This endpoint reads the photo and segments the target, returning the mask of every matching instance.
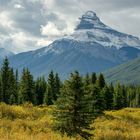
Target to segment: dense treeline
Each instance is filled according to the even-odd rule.
[[[3,62],[0,73],[0,102],[4,102],[8,104],[22,104],[26,102],[30,102],[35,105],[39,105],[43,104],[50,105],[54,104],[55,102],[60,96],[64,92],[63,89],[67,84],[67,81],[73,80],[72,79],[72,77],[76,76],[77,73],[81,79],[82,85],[81,89],[82,88],[87,94],[91,92],[96,92],[94,93],[98,95],[93,95],[93,98],[96,98],[96,96],[101,96],[104,110],[105,109],[119,109],[125,107],[140,107],[140,86],[125,86],[120,84],[119,81],[114,87],[111,83],[110,85],[106,83],[103,75],[101,73],[97,78],[96,73],[92,73],[91,75],[88,74],[84,76],[81,76],[78,72],[76,72],[72,73],[69,79],[65,81],[63,83],[60,79],[58,73],[54,74],[53,71],[50,72],[47,80],[43,77],[39,77],[38,79],[34,80],[33,76],[27,68],[24,68],[21,77],[19,78],[17,69],[14,73],[13,69],[9,66],[9,63],[7,57]],[[98,104],[101,106],[101,103]]]
[[[90,123],[98,116],[102,114],[104,110],[119,109],[126,107],[140,107],[140,86],[128,86],[122,85],[118,82],[115,86],[112,84],[107,84],[104,78],[103,74],[96,75],[96,73],[89,74],[82,76],[76,71],[72,73],[68,79],[62,82],[60,79],[58,74],[51,71],[48,76],[47,81],[44,77],[40,77],[35,80],[33,76],[27,68],[24,68],[22,74],[19,79],[18,70],[14,71],[9,65],[7,57],[3,62],[0,73],[0,102],[4,102],[8,104],[18,104],[16,105],[22,104],[26,102],[30,102],[34,105],[40,105],[44,104],[49,105],[55,105],[55,109],[53,114],[55,121],[55,129],[60,131],[63,134],[68,133],[66,134],[70,136],[74,136],[78,134],[87,139],[91,135],[87,131],[90,127]]]

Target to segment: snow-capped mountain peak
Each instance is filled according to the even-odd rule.
[[[16,69],[22,70],[23,67],[28,67],[35,76],[46,75],[52,70],[59,73],[62,78],[66,78],[71,71],[78,70],[82,74],[94,72],[101,72],[108,69],[128,61],[140,56],[140,49],[138,49],[140,46],[140,40],[136,37],[123,33],[117,31],[109,27],[102,22],[94,12],[88,11],[80,18],[80,22],[77,28],[73,34],[64,37],[56,40],[48,46],[34,51],[18,54],[10,58],[10,64]]]
[[[115,47],[118,49],[129,46],[134,47],[140,49],[140,42],[139,38],[135,37],[131,35],[119,32],[111,28],[103,23],[96,14],[96,13],[92,11],[88,11],[80,18],[80,22],[76,28],[74,33],[73,34],[69,36],[66,36],[63,38],[68,39],[85,42],[90,42],[97,43],[105,47]]]
[[[83,14],[81,18],[79,18],[80,20],[80,24],[77,26],[76,30],[83,29],[89,29],[100,28],[105,29],[103,28],[107,29],[105,28],[110,29],[112,28],[110,28],[100,21],[99,17],[97,16],[95,12],[91,11],[87,11],[84,15]]]

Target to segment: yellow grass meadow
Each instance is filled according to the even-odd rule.
[[[1,105],[0,103],[0,140],[83,140],[78,135],[77,138],[70,138],[66,136],[66,135],[62,137],[59,133],[54,132],[51,130],[52,118],[50,114],[51,111],[53,107],[42,106],[38,107],[34,107],[30,104],[26,104],[21,106],[12,105],[14,106],[7,105],[2,103]],[[91,140],[140,140],[140,109],[130,108],[126,108],[118,111],[106,111],[104,116],[98,117],[92,125],[94,128],[93,132],[94,136]]]

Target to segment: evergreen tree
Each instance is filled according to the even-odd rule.
[[[84,85],[87,86],[91,84],[91,80],[89,74],[87,73],[84,79]]]
[[[9,102],[9,103],[16,104],[18,99],[18,94],[17,87],[16,83],[17,85],[16,81],[16,77],[13,71],[13,69],[11,69],[10,72],[9,83],[10,81],[9,88],[10,92],[9,97],[10,95]],[[12,101],[11,102],[11,100],[12,100]]]
[[[111,83],[109,87],[109,92],[110,90],[109,94],[110,92],[109,99],[110,108],[107,109],[113,109],[113,105],[114,97],[114,87],[112,83]]]
[[[90,135],[86,130],[91,128],[89,126],[91,121],[91,117],[89,114],[89,108],[87,111],[87,103],[85,99],[85,95],[84,92],[82,79],[78,72],[72,73],[70,79],[66,80],[61,90],[61,92],[60,96],[56,102],[55,105],[56,107],[54,113],[53,113],[55,121],[54,127],[58,130],[63,134],[65,134],[65,133],[69,136],[75,136],[78,134],[87,139]]]
[[[55,77],[53,72],[52,70],[48,76],[47,88],[46,91],[44,99],[44,103],[48,105],[52,105],[57,99],[57,96],[55,90]]]
[[[126,89],[124,85],[121,86],[122,96],[122,101],[123,107],[127,107],[127,96]]]
[[[127,87],[127,106],[130,107],[134,107],[135,106],[134,103],[135,99],[136,91],[134,86],[131,86]]]
[[[19,98],[18,100],[20,104],[26,102],[30,102],[34,104],[37,104],[36,99],[35,89],[34,84],[33,76],[31,75],[29,70],[27,69],[23,69],[22,78],[21,76],[19,91]]]
[[[0,102],[1,102],[5,101],[3,99],[3,86],[1,76],[0,77]]]
[[[90,84],[91,86],[91,80],[89,74],[85,74],[87,75],[83,78],[84,80],[84,92],[87,94],[90,92],[89,89]]]
[[[104,108],[107,109],[112,109],[113,105],[113,94],[107,86],[106,86],[102,89],[101,94],[103,95],[105,103]]]
[[[2,93],[1,93],[3,96],[3,101],[8,104],[10,100],[10,96],[13,94],[14,95],[16,95],[17,91],[16,93],[15,84],[15,76],[13,70],[9,65],[8,57],[7,59],[6,57],[3,62],[3,64],[1,70],[1,80],[2,90],[1,88]]]
[[[46,90],[47,83],[46,82],[44,77],[41,77],[37,79],[35,83],[35,91],[37,98],[37,105],[39,105],[43,104],[45,94]]]
[[[90,95],[89,93],[90,102],[89,100],[90,107],[95,117],[100,115],[104,113],[103,112],[105,108],[105,101],[104,96],[101,91],[99,87],[96,85],[91,85],[90,88]]]
[[[115,87],[114,100],[114,108],[116,109],[120,109],[124,107],[126,107],[125,97],[126,99],[125,92],[123,86],[121,86],[119,82],[118,82],[116,86]]]
[[[140,107],[140,89],[139,85],[136,89],[136,106],[134,107]]]
[[[102,73],[101,72],[97,80],[97,86],[102,89],[104,87],[105,87],[106,84],[105,81],[104,77]]]
[[[61,81],[59,77],[58,73],[56,73],[55,78],[55,88],[56,100],[58,99],[60,95],[60,91],[61,87],[62,86]]]
[[[91,78],[91,83],[94,84],[95,84],[97,79],[96,74],[97,73],[92,73]]]
[[[3,96],[3,100],[5,103],[9,103],[10,92],[9,88],[10,84],[10,79],[9,81],[10,77],[10,70],[8,58],[5,58],[3,62],[3,64],[1,70],[2,85],[3,90],[2,88],[3,94],[2,92]]]
[[[19,79],[18,70],[16,69],[15,77],[16,83],[16,89],[18,92],[19,84]]]

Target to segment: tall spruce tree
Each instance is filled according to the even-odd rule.
[[[5,101],[3,99],[3,87],[1,75],[0,76],[0,102],[1,102]]]
[[[97,79],[96,74],[97,73],[92,73],[91,78],[92,85],[93,84],[95,84]]]
[[[89,75],[88,72],[84,78],[84,82],[85,86],[87,86],[91,84],[91,80]]]
[[[121,87],[121,92],[122,90],[121,94],[122,92],[122,101],[123,107],[127,107],[127,97],[126,88],[123,84]]]
[[[136,106],[134,107],[140,107],[140,88],[139,85],[136,89],[136,98],[135,96],[136,100]]]
[[[125,97],[126,99],[124,87],[122,86],[120,86],[122,85],[118,82],[115,87],[114,100],[114,109],[120,109],[124,107],[126,107],[126,100]]]
[[[104,77],[102,73],[101,72],[97,80],[97,86],[102,89],[103,88],[104,88],[106,84],[105,81]]]
[[[112,83],[109,85],[109,92],[110,90],[109,94],[110,92],[109,99],[110,108],[107,109],[113,109],[113,105],[114,97],[114,87]]]
[[[76,73],[72,73],[70,78],[66,81],[65,82],[61,90],[61,92],[60,96],[56,102],[55,105],[56,106],[55,110],[53,114],[54,118],[54,127],[55,129],[60,131],[62,134],[66,134],[65,133],[69,136],[73,136],[80,135],[86,139],[88,139],[90,135],[87,130],[88,129],[90,129],[90,124],[92,116],[90,114],[90,109],[87,109],[87,104],[84,91],[82,79],[77,71]]]
[[[21,76],[19,91],[19,96],[18,100],[19,104],[25,103],[26,102],[30,102],[34,104],[37,104],[36,99],[36,97],[35,90],[33,77],[28,69],[23,69],[22,78]]]
[[[90,100],[89,102],[90,104],[90,108],[94,115],[94,117],[96,117],[102,114],[103,114],[103,112],[106,106],[104,96],[101,91],[100,89],[101,88],[96,85],[91,85],[90,88],[90,92],[89,96]]]
[[[9,88],[11,83],[10,84],[10,80],[11,68],[10,69],[8,58],[6,57],[3,62],[1,70],[1,75],[2,83],[3,101],[8,104],[9,103],[10,93],[11,92]]]
[[[92,83],[91,79],[89,75],[90,74],[85,74],[87,75],[83,78],[84,86],[84,91],[87,95],[89,92],[89,87]]]
[[[16,69],[15,76],[16,84],[16,88],[18,92],[19,84],[19,77],[18,70]]]
[[[101,91],[102,96],[103,95],[105,103],[104,108],[107,110],[109,110],[113,108],[113,94],[109,88],[110,87],[105,86]]]
[[[55,86],[54,84],[55,88],[56,100],[58,99],[60,95],[60,91],[62,84],[58,74],[57,72],[55,75]]]
[[[9,97],[10,95],[9,99],[9,103],[12,104],[17,104],[18,96],[17,86],[16,83],[17,85],[16,81],[16,77],[12,68],[10,71],[9,83],[10,81],[9,87],[10,93]]]
[[[44,103],[48,105],[52,105],[57,99],[57,96],[55,90],[55,77],[53,72],[52,70],[48,76],[47,85],[47,87],[44,99]]]
[[[134,103],[136,92],[135,87],[134,86],[130,86],[128,87],[127,88],[127,106],[130,107],[135,107]]]
[[[39,105],[43,104],[45,94],[47,85],[46,81],[44,77],[41,77],[37,79],[35,83],[35,91],[37,98],[37,105]]]

